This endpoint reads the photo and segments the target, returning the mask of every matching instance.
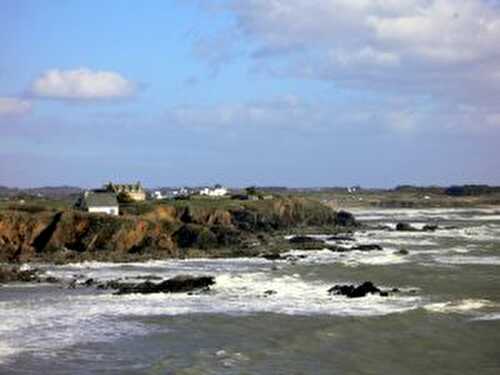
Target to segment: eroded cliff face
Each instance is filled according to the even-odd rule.
[[[92,214],[71,210],[56,212],[46,212],[34,213],[7,211],[0,213],[0,262],[19,262],[31,260],[38,256],[47,258],[52,254],[113,254],[116,259],[123,259],[127,256],[135,254],[153,254],[157,257],[183,257],[188,249],[214,249],[231,246],[236,247],[255,237],[260,233],[300,226],[327,226],[345,225],[345,217],[318,202],[295,198],[284,198],[266,202],[258,202],[229,208],[209,207],[199,207],[189,204],[177,207],[166,205],[160,205],[153,210],[143,215],[126,215],[118,217]]]

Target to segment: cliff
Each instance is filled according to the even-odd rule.
[[[269,233],[301,227],[319,226],[324,227],[352,226],[357,224],[352,216],[346,213],[338,213],[316,201],[298,198],[281,198],[268,201],[250,202],[226,206],[217,204],[205,205],[193,202],[157,205],[139,215],[126,214],[118,217],[92,214],[71,210],[56,212],[47,211],[34,213],[10,211],[0,212],[0,262],[16,262],[37,259],[69,261],[83,257],[90,259],[123,260],[149,257],[160,258],[189,256],[194,248],[209,256],[218,256],[217,249],[232,249],[234,254],[252,253],[248,243],[261,243]]]

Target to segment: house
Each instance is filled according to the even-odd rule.
[[[152,198],[156,200],[160,200],[165,198],[167,197],[163,195],[161,191],[154,191],[152,194]]]
[[[222,197],[227,195],[229,190],[219,185],[215,185],[214,188],[205,188],[200,190],[199,193],[201,195],[213,197]]]
[[[146,200],[146,193],[143,187],[140,182],[133,184],[115,184],[110,182],[103,187],[106,192],[114,193],[121,198],[121,196],[124,196],[125,200],[142,201]]]
[[[86,211],[90,213],[102,213],[117,216],[119,213],[119,206],[116,194],[115,193],[96,191],[85,191],[82,195],[78,201],[75,206],[80,209]]]

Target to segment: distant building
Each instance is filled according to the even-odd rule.
[[[115,215],[115,216],[119,214],[119,206],[116,194],[109,192],[97,192],[86,191],[82,195],[76,204],[76,208],[86,211],[90,213],[102,213],[111,215]]]
[[[200,196],[201,195],[213,197],[222,197],[227,195],[229,190],[219,185],[217,185],[212,188],[204,188],[199,191]]]
[[[123,195],[127,198],[133,201],[144,201],[146,198],[146,193],[143,187],[140,182],[133,184],[114,184],[111,182],[104,186],[104,191],[114,193],[118,196]]]
[[[156,200],[160,200],[165,198],[167,197],[163,195],[161,191],[154,191],[152,194],[152,198]]]

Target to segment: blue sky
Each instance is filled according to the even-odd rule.
[[[108,181],[143,181],[147,186],[174,185],[224,184],[233,186],[258,185],[322,186],[336,185],[391,186],[402,184],[500,183],[500,52],[497,47],[500,36],[500,10],[497,1],[469,0],[219,0],[147,1],[5,0],[0,3],[0,184],[11,186],[69,185],[96,186]]]

